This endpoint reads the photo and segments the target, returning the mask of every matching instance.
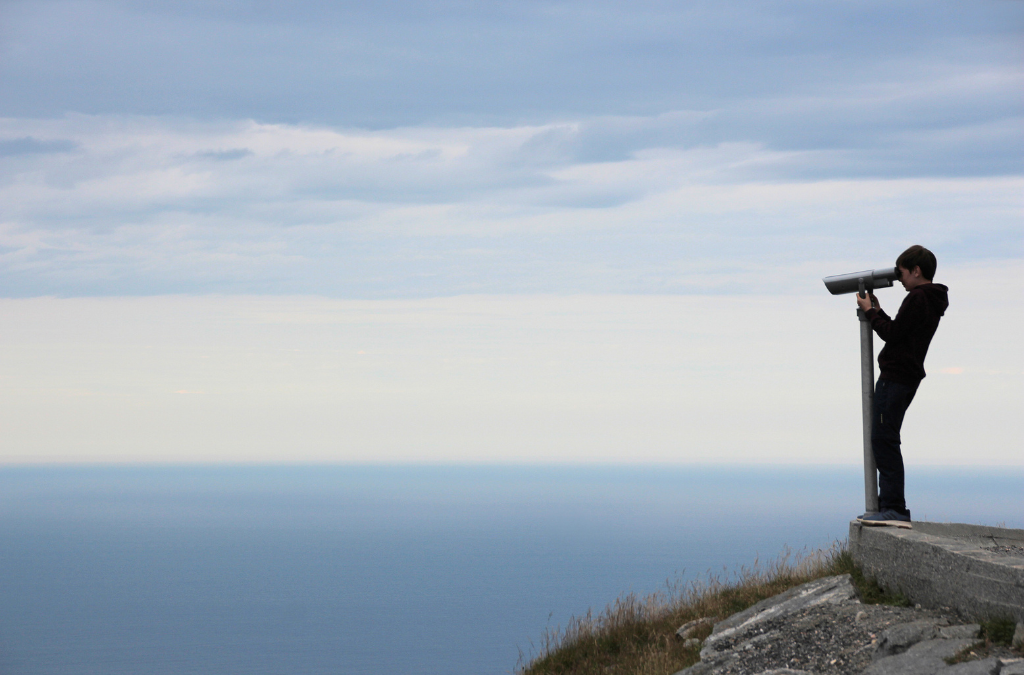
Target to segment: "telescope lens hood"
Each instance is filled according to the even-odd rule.
[[[899,278],[898,267],[886,267],[877,269],[826,277],[822,279],[826,287],[832,295],[838,295],[859,292],[862,282],[866,291],[870,292],[879,288],[891,287],[894,281]]]

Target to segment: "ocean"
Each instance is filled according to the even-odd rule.
[[[497,675],[513,672],[519,658],[535,652],[545,630],[563,626],[572,615],[601,609],[626,592],[645,594],[712,574],[722,578],[785,553],[822,548],[846,537],[849,520],[863,511],[862,473],[858,466],[328,466],[7,467],[0,470],[0,673],[7,675],[380,675]],[[909,468],[907,491],[914,518],[1024,527],[1024,469]]]

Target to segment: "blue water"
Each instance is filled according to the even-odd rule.
[[[9,468],[0,470],[0,673],[7,675],[337,674],[494,675],[513,671],[520,651],[529,653],[547,627],[563,626],[570,615],[601,608],[624,592],[647,593],[665,588],[666,581],[733,572],[741,565],[774,558],[785,549],[821,548],[846,536],[849,519],[862,511],[861,473],[857,467],[637,467],[319,466],[313,467]],[[1024,470],[912,469],[907,492],[916,518],[1024,527]]]

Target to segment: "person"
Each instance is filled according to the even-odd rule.
[[[904,490],[904,468],[900,433],[905,413],[926,373],[924,367],[926,353],[940,320],[948,306],[948,287],[932,282],[937,265],[934,253],[921,246],[915,244],[902,253],[896,261],[900,282],[908,292],[895,317],[891,318],[884,312],[873,294],[863,298],[857,295],[857,302],[875,332],[886,344],[878,355],[879,375],[874,395],[871,443],[879,479],[879,512],[862,514],[857,520],[869,525],[893,524],[908,527],[912,516],[906,505]]]

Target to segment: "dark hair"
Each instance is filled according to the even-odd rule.
[[[929,281],[933,280],[937,265],[936,259],[933,253],[927,249],[919,245],[913,245],[904,251],[896,260],[896,266],[906,269],[912,272],[915,267],[920,267],[922,276]]]

